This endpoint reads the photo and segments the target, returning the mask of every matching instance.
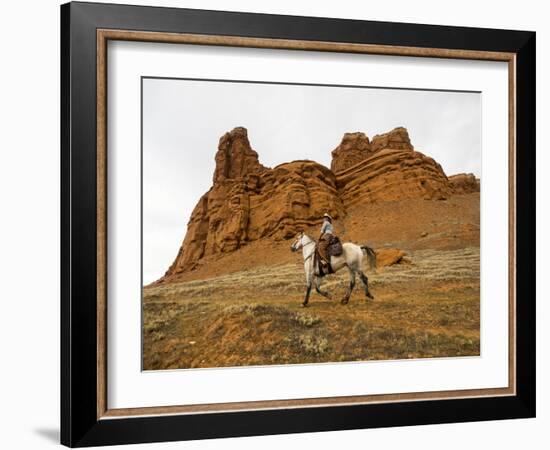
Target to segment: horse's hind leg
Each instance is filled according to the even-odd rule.
[[[330,300],[331,299],[331,295],[326,291],[321,290],[320,286],[321,284],[321,278],[319,277],[315,277],[315,286],[316,292],[328,299]]]
[[[348,303],[353,290],[355,285],[355,271],[351,269],[349,269],[350,279],[348,288],[346,294],[342,300],[341,301],[342,304],[346,304]]]
[[[366,297],[370,298],[370,299],[374,300],[374,298],[370,292],[368,282],[368,277],[361,271],[359,272],[360,278],[365,288],[365,293]]]

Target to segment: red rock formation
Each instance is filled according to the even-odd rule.
[[[189,220],[187,232],[176,259],[166,273],[165,278],[192,270],[207,256],[233,252],[250,242],[266,238],[278,240],[292,237],[298,230],[320,224],[323,213],[328,212],[336,218],[344,217],[347,209],[359,204],[416,198],[435,200],[445,199],[454,193],[472,189],[473,182],[470,175],[459,175],[449,180],[437,162],[412,148],[406,128],[397,128],[388,133],[377,136],[371,141],[364,133],[345,133],[341,143],[332,153],[331,170],[313,161],[298,161],[282,164],[272,169],[260,164],[257,153],[251,148],[245,128],[236,128],[220,138],[216,159],[212,188],[200,198]]]
[[[331,170],[335,173],[340,172],[360,162],[368,157],[372,153],[371,146],[369,139],[363,132],[356,132],[354,133],[345,133],[343,138],[338,147],[332,151],[332,157]]]
[[[232,252],[251,241],[267,237],[282,239],[294,236],[298,230],[321,222],[323,213],[328,212],[337,218],[345,213],[339,197],[334,174],[327,168],[313,161],[296,161],[280,165],[272,169],[266,168],[259,163],[257,153],[251,149],[245,129],[237,128],[221,137],[217,154],[213,186],[199,201],[191,216],[185,238],[176,259],[165,275],[168,276],[193,269],[202,258],[209,255]]]
[[[440,165],[431,158],[413,150],[407,130],[401,126],[387,133],[375,136],[370,143],[363,133],[346,134],[342,142],[332,153],[333,158],[331,166],[336,175],[341,198],[346,208],[350,207],[359,202],[389,201],[407,198],[446,199],[453,191],[447,178]]]
[[[480,180],[474,176],[476,175],[470,173],[468,174],[461,173],[449,177],[449,180],[455,194],[462,194],[476,192],[480,192]]]
[[[246,175],[259,174],[266,169],[258,162],[258,154],[251,147],[248,138],[247,130],[242,127],[238,127],[222,136],[219,141],[218,150],[215,157],[216,163],[216,167],[213,178],[214,183],[221,182],[226,179],[232,179],[241,178]]]
[[[384,149],[409,150],[413,150],[413,147],[410,141],[409,137],[408,132],[405,128],[401,127],[397,127],[390,131],[390,132],[379,135],[375,135],[372,140],[371,144],[373,153],[374,152]]]
[[[375,250],[377,261],[377,267],[385,267],[397,264],[399,264],[404,261],[403,259],[407,254],[406,252],[400,249],[392,248],[384,248]]]
[[[360,202],[370,202],[399,200],[409,198],[421,198],[429,200],[440,200],[448,198],[452,193],[452,189],[448,180],[440,165],[432,159],[419,152],[408,150],[401,150],[385,149],[377,152],[372,156],[338,174],[337,181],[341,197],[346,209]]]

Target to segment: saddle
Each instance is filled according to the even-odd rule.
[[[322,256],[319,251],[319,247],[316,245],[315,254],[315,260],[314,262],[317,266],[318,272],[320,276],[322,276],[330,274],[335,273],[330,263],[330,256],[340,256],[343,252],[343,248],[341,242],[339,238],[333,235],[330,235],[326,251],[328,259],[325,266],[322,262],[326,260]]]
[[[343,253],[343,249],[342,244],[340,240],[337,236],[332,235],[329,240],[329,243],[327,249],[327,253],[329,257],[332,256],[339,256]]]

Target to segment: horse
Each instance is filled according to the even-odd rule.
[[[350,276],[348,288],[340,303],[347,304],[354,288],[356,276],[358,274],[365,290],[365,294],[368,299],[375,300],[369,290],[368,278],[363,271],[363,259],[366,254],[370,270],[376,268],[376,255],[373,249],[366,245],[357,245],[351,242],[347,242],[342,245],[343,251],[340,256],[331,256],[330,262],[334,273],[347,266]],[[316,241],[311,238],[302,232],[299,232],[291,246],[291,251],[295,252],[301,249],[303,254],[306,283],[306,291],[304,300],[301,306],[306,307],[308,304],[313,283],[317,293],[330,300],[331,296],[328,292],[321,289],[321,282],[322,276],[319,272],[319,268],[315,261]]]

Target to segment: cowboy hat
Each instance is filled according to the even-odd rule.
[[[326,213],[322,216],[328,218],[332,221],[333,220],[332,216],[331,216],[327,213]]]

